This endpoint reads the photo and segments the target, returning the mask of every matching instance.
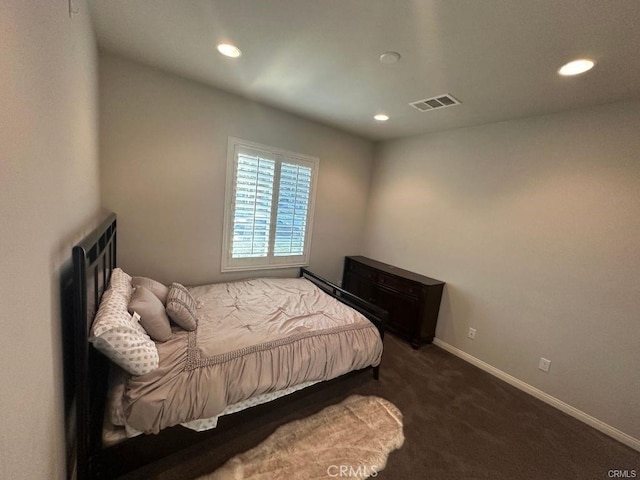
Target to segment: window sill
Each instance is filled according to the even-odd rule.
[[[231,266],[221,267],[221,273],[226,273],[254,271],[269,270],[290,269],[295,268],[308,267],[310,263],[299,263],[267,265],[255,265]]]

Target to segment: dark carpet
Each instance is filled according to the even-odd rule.
[[[419,351],[389,334],[385,339],[385,351],[378,381],[373,380],[370,373],[360,373],[333,381],[323,388],[300,393],[295,402],[283,407],[260,406],[245,412],[247,420],[237,429],[221,438],[215,437],[187,450],[177,453],[154,465],[128,475],[122,479],[186,480],[211,472],[232,456],[256,446],[280,425],[315,413],[325,407],[339,402],[351,394],[376,395],[392,401],[404,414],[405,446],[390,455],[386,468],[377,474],[376,479],[492,480],[513,479],[557,480],[615,478],[616,471],[633,471],[640,479],[640,453],[632,449],[433,345],[425,345]]]

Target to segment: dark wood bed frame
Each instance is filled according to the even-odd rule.
[[[222,417],[217,428],[203,432],[196,432],[180,426],[168,428],[156,435],[143,435],[131,438],[112,446],[103,448],[102,441],[103,422],[108,384],[109,360],[95,349],[88,340],[91,326],[103,292],[109,284],[112,271],[116,267],[117,223],[115,214],[109,214],[100,225],[72,249],[73,277],[75,377],[76,385],[76,469],[74,477],[80,480],[99,478],[115,478],[157,461],[171,454],[205,440],[213,435],[224,435],[235,427],[234,418],[244,412]],[[386,320],[386,312],[303,268],[299,274],[312,281],[330,295],[360,312],[372,321],[384,336],[383,326]],[[297,395],[306,390],[321,388],[326,381],[273,401],[272,405],[285,405],[295,399]],[[373,367],[374,378],[378,379],[378,367]]]

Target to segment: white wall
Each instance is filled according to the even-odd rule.
[[[133,274],[150,276],[164,282],[176,281],[189,284],[223,281],[254,275],[294,275],[292,270],[248,272],[220,274],[224,196],[228,137],[232,136],[320,158],[320,165],[310,265],[318,273],[335,281],[340,279],[344,255],[359,252],[369,187],[373,146],[371,142],[254,102],[114,56],[101,54],[99,59],[101,181],[103,206],[117,212],[119,221],[119,262],[123,268]]]
[[[640,439],[640,376],[640,162],[640,103],[630,103],[456,130],[380,144],[378,148],[366,234],[364,254],[447,282],[436,335],[439,339],[515,377],[632,436]],[[553,361],[548,375],[536,368],[541,355]],[[478,329],[475,341],[466,337],[469,326]]]
[[[2,322],[0,340],[0,479],[65,479],[65,460],[60,283],[61,271],[68,268],[72,245],[88,221],[96,216],[99,206],[99,189],[97,151],[97,59],[88,14],[83,0],[75,0],[80,12],[71,19],[67,0],[39,2],[19,0],[2,0],[0,9],[0,166],[0,305]]]

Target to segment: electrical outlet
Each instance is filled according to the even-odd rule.
[[[548,359],[541,357],[539,363],[539,369],[545,372],[549,372],[551,361]]]
[[[474,328],[469,328],[468,334],[468,338],[473,339],[475,339],[476,333],[476,329]]]

